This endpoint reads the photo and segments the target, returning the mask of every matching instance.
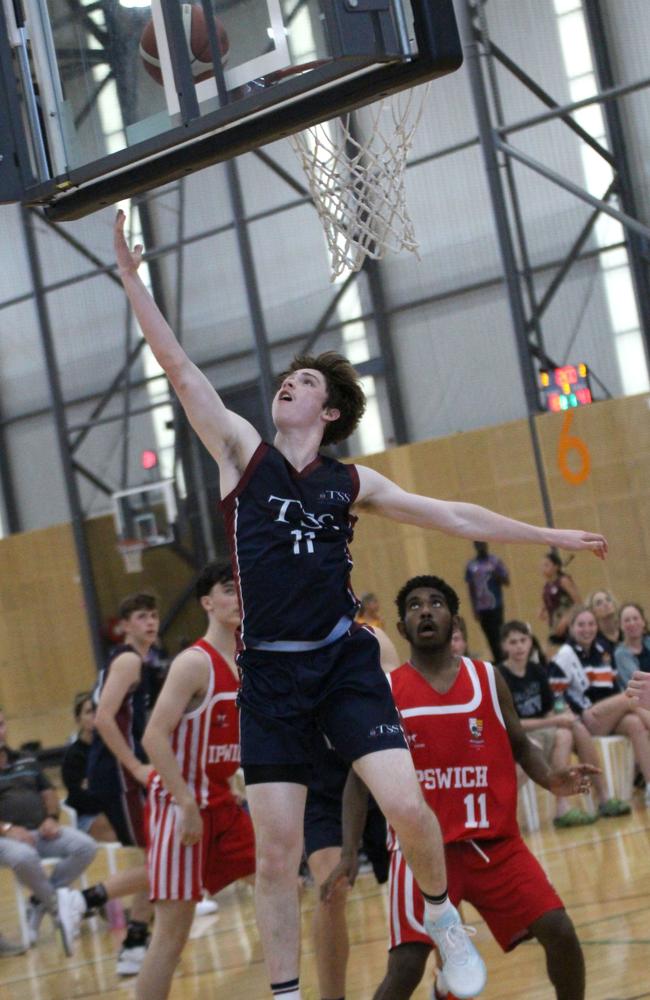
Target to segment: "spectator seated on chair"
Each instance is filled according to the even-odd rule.
[[[82,831],[58,825],[59,805],[56,792],[41,770],[35,756],[14,751],[7,745],[7,728],[4,714],[0,709],[0,865],[11,868],[19,881],[31,890],[28,924],[31,944],[36,942],[41,921],[45,913],[50,913],[62,935],[64,947],[68,954],[72,954],[74,916],[70,913],[70,892],[66,887],[82,873],[95,857],[97,849],[94,840]],[[48,858],[58,858],[48,879],[40,860]]]
[[[504,658],[499,669],[512,694],[515,707],[523,728],[532,742],[539,746],[551,767],[562,768],[569,766],[571,755],[574,751],[581,762],[599,766],[598,752],[592,737],[581,721],[562,698],[556,700],[544,668],[532,660],[533,640],[528,626],[520,621],[513,620],[504,624],[501,631],[501,642]],[[593,822],[600,816],[615,816],[630,813],[630,806],[616,799],[608,798],[607,789],[601,773],[593,776],[593,784],[599,803],[598,814],[592,814],[571,806],[566,798],[557,798],[554,826],[561,828],[585,825]]]
[[[598,626],[597,639],[599,645],[609,653],[612,658],[616,647],[622,639],[617,602],[609,590],[597,590],[589,595],[585,603],[587,608],[593,612]]]
[[[86,776],[88,756],[93,737],[94,729],[95,710],[90,692],[82,692],[75,697],[73,707],[74,718],[78,727],[77,738],[66,748],[62,764],[62,779],[68,793],[66,804],[77,813],[76,827],[89,834],[96,840],[103,842],[115,842],[116,835],[108,819],[102,811],[101,805],[88,789],[88,780]]]
[[[619,617],[622,635],[622,640],[616,648],[614,654],[618,678],[622,688],[626,687],[634,672],[638,671],[650,674],[650,636],[648,632],[648,624],[643,608],[637,603],[629,602],[621,606]]]
[[[554,656],[549,666],[551,685],[556,695],[563,695],[573,712],[580,717],[592,736],[600,737],[615,734],[627,736],[633,745],[635,760],[641,771],[645,782],[645,803],[650,806],[650,714],[622,692],[611,656],[597,640],[598,625],[593,612],[579,604],[573,611],[570,619],[568,640]]]

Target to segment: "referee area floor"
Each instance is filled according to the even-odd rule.
[[[550,827],[525,838],[561,895],[576,926],[587,964],[587,1000],[639,1000],[650,997],[650,813],[636,795],[632,815],[618,819],[601,820],[592,826],[558,831]],[[172,1000],[206,1000],[215,996],[232,1000],[268,1000],[269,994],[254,917],[252,889],[241,883],[219,894],[219,911],[216,915],[196,918],[170,994]],[[66,959],[48,917],[44,919],[38,946],[23,956],[0,959],[0,1000],[94,1000],[101,997],[133,998],[134,981],[116,976],[115,959],[123,931],[111,931],[99,917],[95,929],[85,924],[74,957]],[[351,947],[346,1000],[369,1000],[382,977],[386,964],[387,888],[378,886],[371,875],[362,875],[350,895],[348,913]],[[555,995],[547,979],[543,951],[534,941],[519,946],[514,952],[504,956],[470,906],[465,908],[464,919],[477,927],[477,943],[488,965],[488,984],[482,996],[487,1000],[551,1000]],[[301,982],[304,1000],[318,1000],[310,927],[315,891],[309,886],[302,896],[303,942]],[[19,934],[12,874],[0,868],[0,931],[13,941]],[[429,969],[414,998],[424,1000],[430,998],[431,976]],[[101,853],[88,871],[91,882],[103,876]]]

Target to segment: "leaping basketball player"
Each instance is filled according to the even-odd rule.
[[[203,888],[213,894],[235,881],[255,872],[255,843],[250,816],[235,799],[228,781],[240,766],[239,722],[236,698],[239,681],[235,660],[235,634],[240,621],[239,604],[230,564],[209,563],[196,583],[196,595],[209,620],[205,636],[174,659],[143,736],[143,744],[156,771],[149,783],[147,834],[149,879],[155,915],[153,935],[136,982],[136,1000],[167,1000],[173,974],[189,933],[197,902],[201,899]]]
[[[273,995],[289,1000],[299,1000],[299,902],[295,876],[302,852],[303,818],[314,730],[319,727],[341,756],[351,761],[397,834],[404,854],[424,895],[426,932],[445,950],[444,977],[460,999],[482,992],[486,966],[461,926],[460,917],[448,899],[443,846],[439,824],[423,799],[386,678],[380,667],[378,642],[372,634],[354,623],[357,602],[350,585],[350,551],[356,508],[466,538],[498,542],[530,542],[605,555],[607,543],[601,534],[530,526],[471,504],[442,501],[411,494],[370,468],[346,465],[320,454],[321,445],[342,441],[353,432],[364,411],[365,400],[357,374],[346,359],[333,353],[294,359],[273,400],[272,415],[277,432],[273,444],[263,442],[251,424],[227,408],[211,384],[187,356],[137,273],[143,253],[142,245],[130,251],[123,234],[125,215],[119,211],[115,226],[115,247],[120,277],[144,336],[170,381],[194,429],[219,467],[222,498],[242,616],[239,645],[242,762],[257,845],[256,914]]]

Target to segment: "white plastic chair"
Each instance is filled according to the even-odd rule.
[[[540,830],[540,822],[535,783],[529,778],[521,784],[519,791],[519,799],[527,832],[531,833]]]
[[[633,747],[628,738],[622,735],[611,735],[595,738],[603,762],[603,774],[609,798],[616,798],[627,802],[632,800],[635,765]]]
[[[95,841],[96,845],[98,849],[105,850],[107,868],[110,875],[117,873],[117,862],[116,858],[117,852],[122,846],[119,842],[115,841],[110,842],[100,841]],[[68,817],[70,826],[78,830],[78,815],[75,809],[62,802],[61,807],[62,812]],[[83,888],[87,888],[87,880],[84,872],[80,877],[80,882]]]

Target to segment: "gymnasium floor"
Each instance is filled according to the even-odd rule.
[[[650,995],[650,813],[640,803],[638,796],[631,817],[601,821],[591,827],[562,831],[547,828],[527,838],[566,903],[583,945],[587,966],[589,1000],[640,1000]],[[242,884],[222,892],[217,916],[197,918],[171,993],[172,1000],[200,1000],[217,996],[230,1000],[267,1000],[269,995],[254,920],[251,890]],[[66,959],[46,917],[39,946],[23,957],[0,959],[0,1000],[67,1000],[71,998],[134,997],[133,981],[117,979],[114,956],[121,935],[100,922],[96,932],[85,926],[74,958]],[[361,877],[351,895],[348,912],[352,947],[346,1000],[369,1000],[385,966],[387,892],[369,874]],[[481,921],[477,919],[478,941],[488,965],[489,977],[484,1000],[541,1000],[555,996],[546,979],[542,949],[534,943],[524,944],[507,957],[500,952]],[[317,1000],[313,956],[308,934],[314,893],[308,888],[303,895],[303,995],[306,1000]],[[16,937],[14,890],[9,874],[0,870],[0,929],[6,936]],[[419,1000],[429,1000],[430,977],[414,995]],[[90,875],[102,877],[102,862],[95,861]],[[471,920],[472,912],[468,908],[464,917]]]

